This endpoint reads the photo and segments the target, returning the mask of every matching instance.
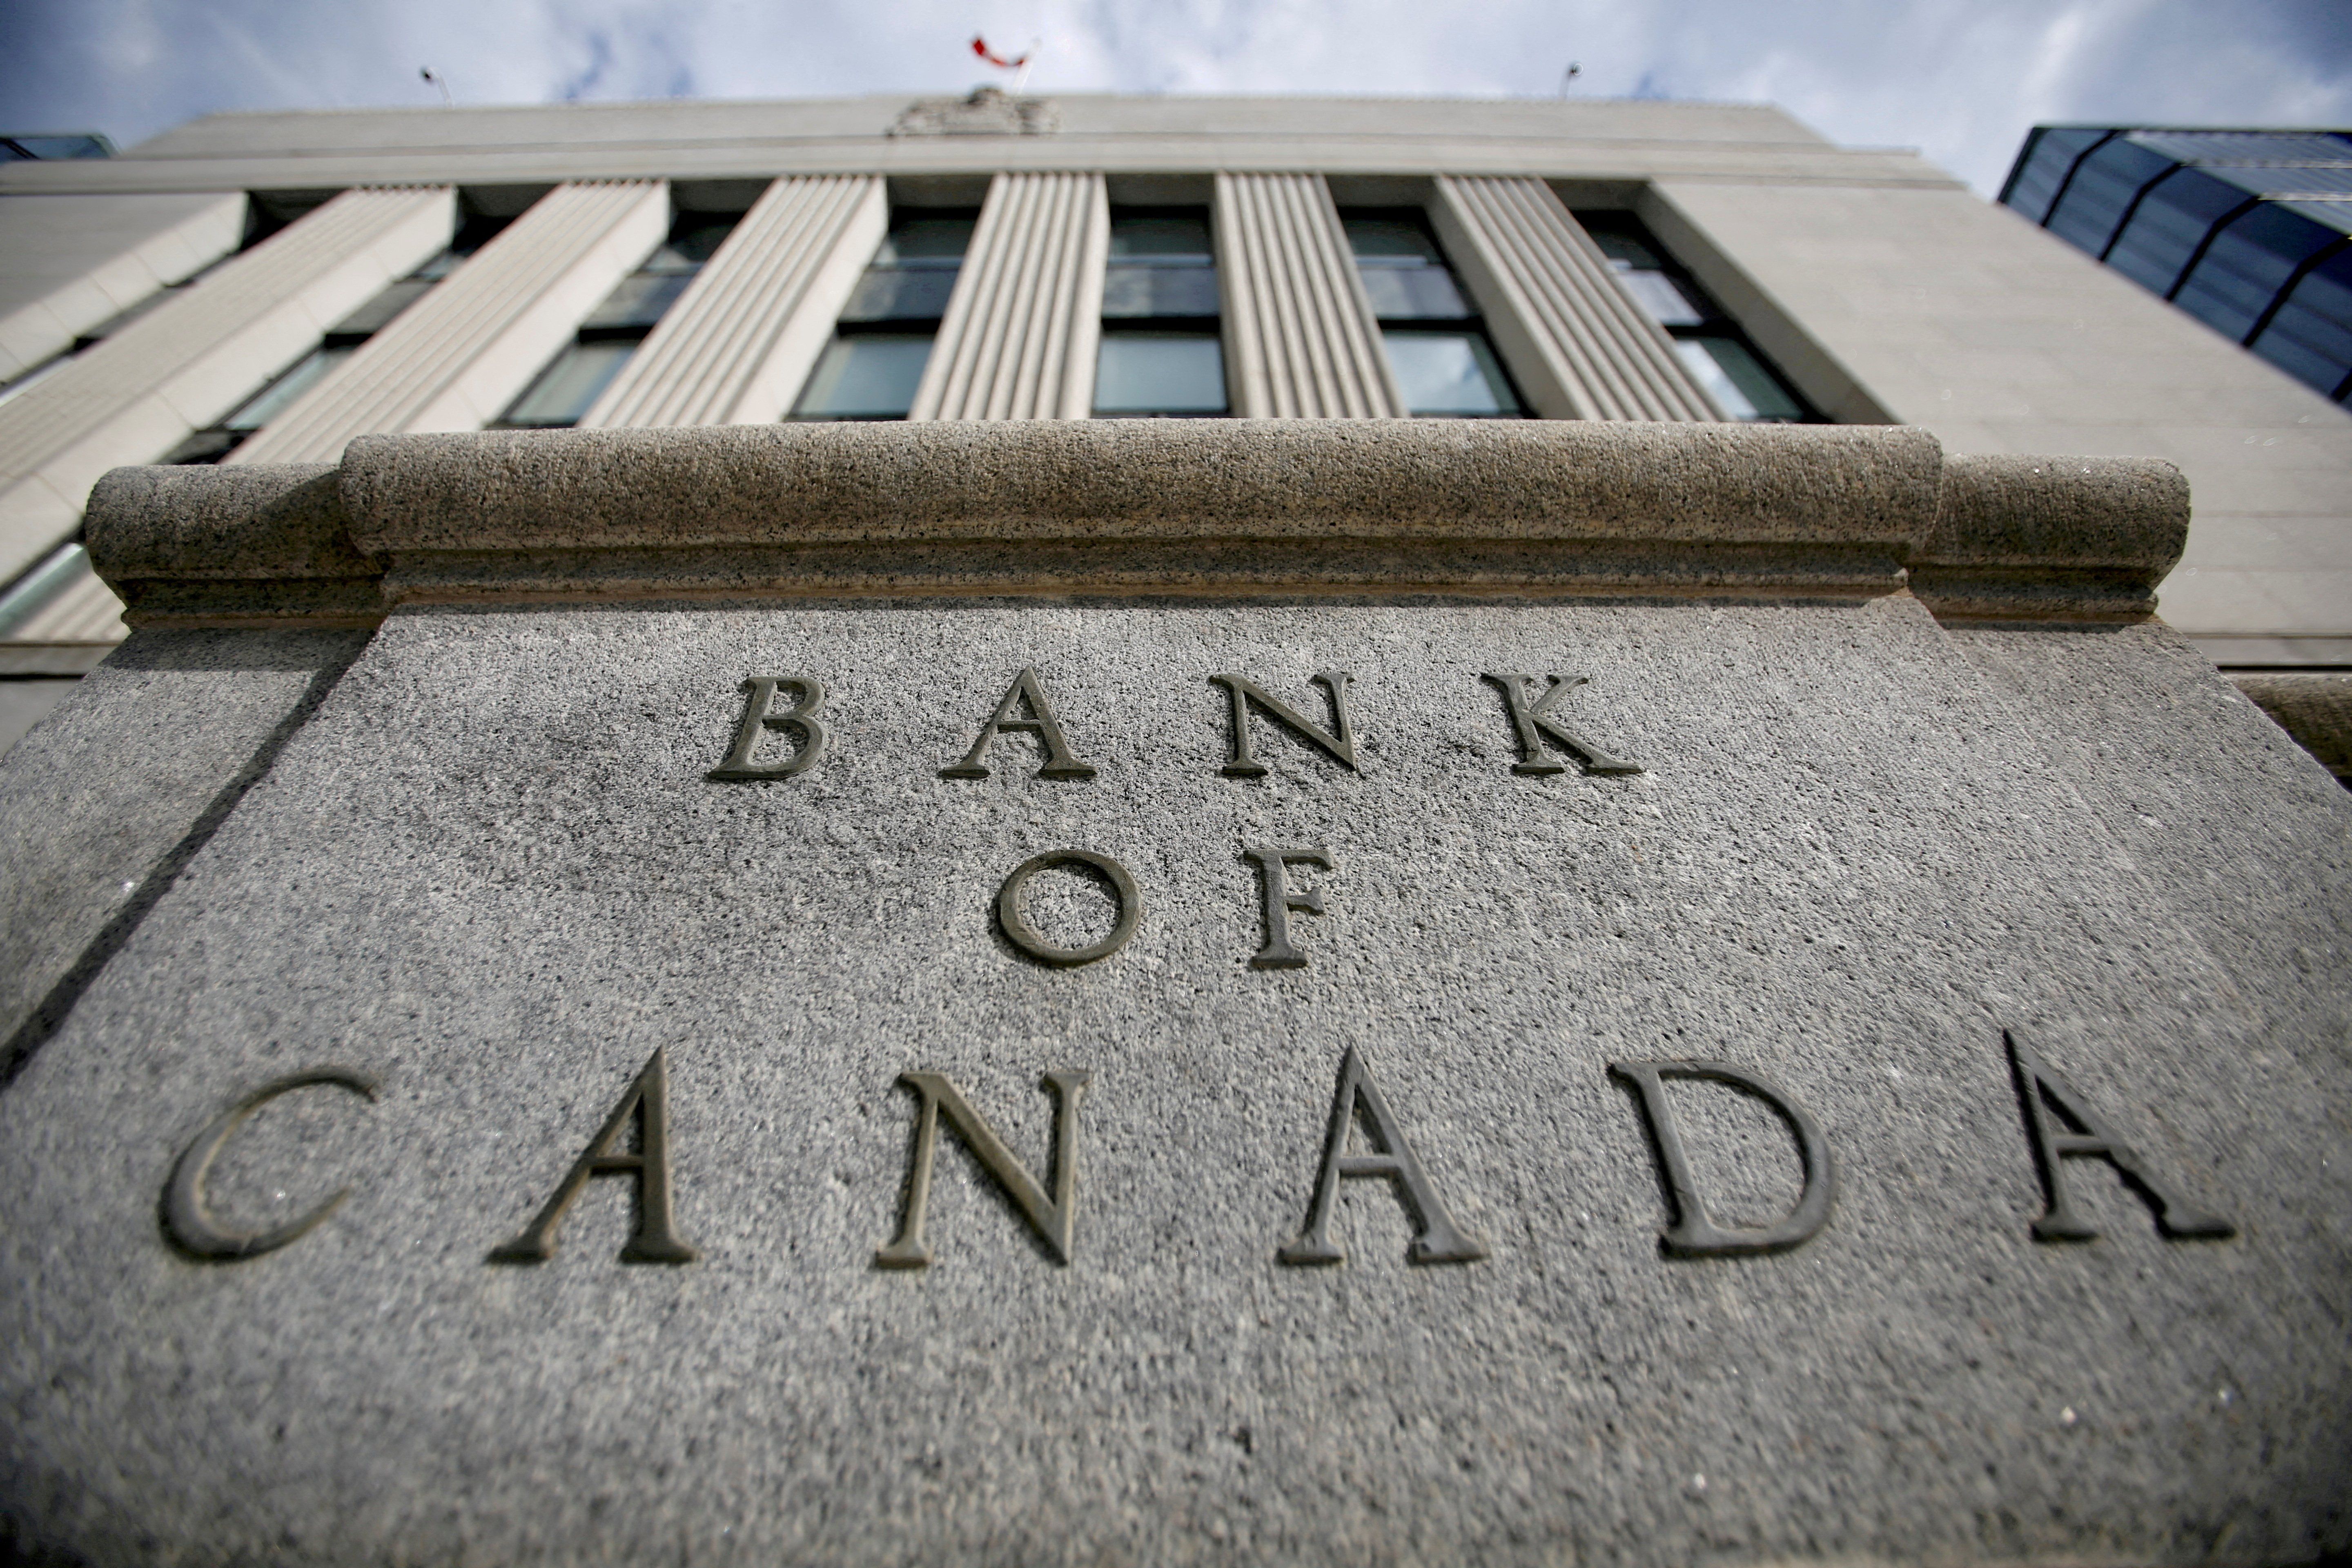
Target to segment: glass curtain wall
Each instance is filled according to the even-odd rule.
[[[2003,191],[2004,203],[2339,403],[2352,401],[2352,137],[2327,132],[2135,130],[2040,127],[2028,140]]]
[[[623,279],[579,326],[573,342],[558,353],[490,428],[566,428],[577,424],[729,235],[740,215],[685,211],[677,214],[669,236],[637,269]]]
[[[1221,341],[1221,298],[1208,210],[1202,207],[1127,207],[1112,209],[1093,409],[1101,417],[1202,417],[1225,415],[1230,405]]]
[[[162,460],[176,464],[211,464],[222,459],[348,359],[362,345],[505,227],[510,217],[467,216],[447,248],[403,279],[397,279],[331,327],[318,345],[218,423],[185,439]]]
[[[1359,274],[1381,330],[1384,347],[1410,413],[1416,417],[1523,417],[1526,409],[1422,214],[1410,209],[1343,212],[1342,220]]]
[[[1583,210],[1573,215],[1605,254],[1619,281],[1643,311],[1668,332],[1679,358],[1730,419],[1754,423],[1818,423],[1823,417],[1808,405],[1746,335],[1630,212]]]
[[[905,419],[910,410],[977,222],[976,210],[895,209],[886,236],[836,322],[835,338],[824,349],[789,418],[806,421]]]

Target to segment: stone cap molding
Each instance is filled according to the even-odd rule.
[[[1919,428],[1528,421],[1092,420],[796,425],[362,437],[336,465],[122,468],[93,489],[85,526],[92,562],[139,626],[366,626],[402,604],[870,595],[1502,595],[1822,599],[1913,592],[1942,616],[2036,620],[2141,619],[2186,542],[2189,496],[2179,470],[2157,459],[1945,456],[1933,435]]]

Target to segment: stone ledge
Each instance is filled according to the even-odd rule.
[[[118,468],[94,490],[87,523],[92,562],[140,625],[354,625],[411,602],[828,595],[1275,593],[1656,595],[1777,599],[1916,592],[1941,615],[2037,620],[2143,616],[2186,538],[2187,487],[2169,464],[2136,459],[1945,458],[1931,434],[1913,427],[1506,422],[1206,420],[824,425],[367,437],[352,442],[340,466]]]

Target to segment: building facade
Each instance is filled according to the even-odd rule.
[[[2342,132],[2038,126],[2031,132],[2001,192],[2001,203],[2159,295],[2340,405],[2352,398],[2352,136]]]
[[[968,99],[220,115],[113,157],[0,165],[0,659],[19,675],[84,668],[121,636],[117,608],[72,545],[89,484],[119,462],[331,460],[356,434],[512,426],[647,426],[832,418],[1004,419],[1119,415],[1828,421],[1924,425],[1956,452],[2074,452],[2166,457],[2189,474],[2198,513],[2186,560],[2164,588],[2165,615],[2227,668],[2329,669],[2352,665],[2351,416],[2259,356],[2292,325],[2282,307],[2246,353],[1902,153],[1834,148],[1770,108],[1638,102],[1010,99],[986,89]],[[2041,190],[2041,167],[2073,131],[2030,148],[2011,195]],[[2165,156],[2116,132],[2084,159]],[[2303,293],[2331,280],[2341,256],[2304,270]]]
[[[73,532],[134,629],[0,764],[0,1558],[84,1562],[1694,1563],[2333,1563],[2352,1551],[2352,797],[2214,668],[2217,643],[2325,652],[2319,521],[2340,517],[2344,412],[2257,356],[1907,155],[1831,149],[1770,110],[1682,105],[1011,100],[1007,99],[222,119],[119,159],[6,170],[58,276],[74,234],[143,214],[144,316],[58,285],[25,310],[23,391],[0,408],[16,570],[70,574]]]

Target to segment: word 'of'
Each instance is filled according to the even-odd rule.
[[[1810,1115],[1776,1084],[1754,1071],[1716,1060],[1612,1062],[1610,1071],[1636,1090],[1673,1215],[1660,1240],[1669,1257],[1740,1256],[1779,1252],[1807,1242],[1829,1223],[1836,1173],[1827,1139]],[[917,1097],[915,1136],[898,1232],[872,1258],[883,1269],[922,1269],[932,1260],[924,1237],[939,1132],[943,1120],[1059,1265],[1070,1264],[1076,1252],[1079,1107],[1093,1074],[1066,1069],[1045,1073],[1042,1085],[1055,1101],[1049,1180],[1040,1181],[945,1073],[910,1070],[898,1080]],[[1373,1178],[1389,1185],[1413,1229],[1406,1258],[1414,1264],[1469,1263],[1488,1256],[1484,1243],[1459,1227],[1361,1056],[1351,1048],[1343,1059],[1303,1227],[1275,1257],[1286,1266],[1328,1266],[1345,1261],[1328,1231],[1341,1181]],[[657,1049],[544,1205],[519,1235],[488,1255],[491,1262],[532,1264],[551,1258],[563,1215],[595,1176],[625,1175],[635,1183],[635,1227],[619,1258],[625,1262],[687,1264],[699,1255],[678,1236],[673,1205],[666,1055]],[[2040,1241],[2088,1241],[2099,1234],[2072,1204],[2064,1161],[2102,1157],[2151,1205],[2159,1232],[2172,1239],[2231,1237],[2231,1223],[2191,1206],[2090,1109],[2082,1095],[2010,1032],[2004,1037],[2047,1209],[2031,1228]],[[1676,1079],[1720,1081],[1763,1100],[1793,1131],[1804,1172],[1801,1195],[1787,1215],[1767,1226],[1719,1226],[1706,1212],[1664,1084]],[[373,1100],[375,1081],[349,1068],[323,1068],[286,1076],[242,1096],[184,1151],[168,1182],[162,1211],[167,1237],[187,1254],[216,1261],[252,1258],[289,1245],[324,1221],[349,1194],[345,1188],[297,1219],[263,1231],[227,1229],[209,1211],[205,1185],[212,1164],[243,1120],[269,1100],[306,1085],[335,1085]]]
[[[748,698],[727,756],[708,776],[716,781],[789,779],[816,765],[825,752],[831,731],[820,714],[826,698],[824,683],[813,674],[751,676],[743,684]],[[1325,690],[1332,719],[1328,731],[1240,674],[1217,674],[1208,679],[1226,690],[1229,712],[1229,752],[1221,771],[1227,777],[1259,777],[1269,771],[1254,751],[1251,714],[1255,710],[1350,772],[1361,772],[1347,692],[1352,677],[1345,672],[1322,672],[1310,678]],[[1570,726],[1554,710],[1560,699],[1587,679],[1550,675],[1542,693],[1530,695],[1535,676],[1490,672],[1480,677],[1498,688],[1521,756],[1510,772],[1524,775],[1553,775],[1567,770],[1546,748],[1546,740],[1579,758],[1587,773],[1625,774],[1643,773],[1641,763],[1613,754]],[[1063,781],[1096,778],[1098,770],[1077,756],[1051,708],[1037,669],[1022,668],[961,760],[939,771],[943,779],[989,778],[988,752],[1000,734],[1033,735],[1044,754],[1035,776]],[[783,734],[793,742],[789,754],[763,761],[759,754],[764,734]],[[796,700],[779,710],[776,698],[782,688],[794,692]]]

